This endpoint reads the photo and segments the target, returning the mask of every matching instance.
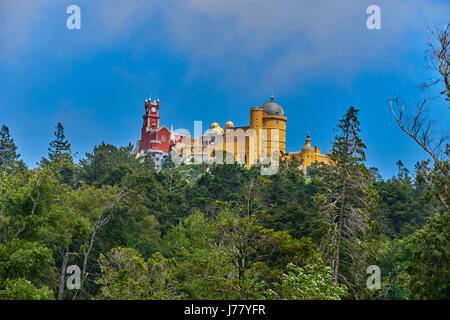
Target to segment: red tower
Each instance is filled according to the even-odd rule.
[[[143,129],[148,130],[158,130],[159,128],[159,121],[160,117],[158,113],[159,111],[160,104],[159,103],[159,99],[155,102],[156,101],[152,102],[151,99],[150,99],[145,101],[145,108],[146,112],[144,116],[142,117],[144,118],[143,125]]]
[[[145,113],[143,117],[143,126],[141,130],[141,140],[138,141],[135,152],[139,155],[150,154],[154,160],[156,168],[160,170],[163,160],[169,155],[170,149],[170,144],[171,132],[164,126],[160,127],[160,122],[159,109],[160,105],[159,100],[153,102],[149,99],[145,101]]]

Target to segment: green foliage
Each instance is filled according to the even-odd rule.
[[[375,168],[367,169],[363,163],[365,147],[359,137],[357,110],[351,108],[339,125],[340,132],[334,143],[333,166],[311,166],[306,173],[298,169],[298,163],[281,162],[278,172],[271,176],[260,176],[260,165],[245,168],[239,164],[219,165],[213,163],[176,166],[167,160],[161,171],[155,171],[150,156],[135,158],[132,145],[117,147],[103,143],[75,165],[62,125],[58,125],[48,156],[38,168],[30,170],[21,165],[8,129],[2,128],[0,155],[9,161],[0,172],[0,299],[340,299],[344,298],[367,299],[448,299],[448,218],[437,198],[437,181],[419,173],[414,181],[399,161],[399,175],[384,181]],[[365,267],[368,263],[380,265],[382,272],[382,290],[369,292],[365,287]],[[81,290],[70,290],[65,286],[67,265],[78,265],[82,271]],[[340,220],[346,229],[341,234],[340,247],[337,243]],[[335,260],[338,246],[341,265],[337,271]]]
[[[102,276],[97,280],[98,284],[102,285],[98,299],[145,300],[178,299],[182,297],[178,291],[178,284],[173,274],[172,268],[173,260],[166,259],[158,252],[150,258],[146,262],[136,250],[128,248],[122,248],[118,247],[111,250],[106,256],[100,255],[100,265]]]
[[[449,174],[450,164],[449,160],[450,154],[450,145],[446,144],[444,159],[438,163],[430,164],[430,159],[421,161],[416,164],[417,177],[418,181],[422,183],[426,186],[425,193],[425,200],[430,201],[435,200],[440,202],[444,209],[449,213],[450,198],[449,189]]]
[[[16,170],[25,170],[25,165],[22,160],[19,160],[20,155],[16,152],[17,148],[15,144],[13,139],[10,134],[9,129],[6,125],[2,125],[0,132],[0,172],[11,173]]]
[[[410,178],[407,174],[404,178],[394,177],[390,179],[375,182],[374,186],[380,198],[372,214],[372,215],[378,222],[381,232],[392,239],[398,237],[405,237],[412,233],[418,228],[425,226],[427,217],[433,216],[439,213],[439,206],[435,201],[430,203],[424,199],[426,186],[418,180],[413,184]]]
[[[41,167],[46,168],[52,171],[61,183],[71,184],[75,168],[73,161],[73,157],[70,144],[66,138],[64,132],[64,128],[62,123],[58,122],[54,133],[55,139],[50,142],[50,146],[48,149],[48,159],[44,157],[40,163]]]
[[[261,198],[263,203],[263,226],[276,230],[286,230],[294,237],[298,239],[302,237],[310,237],[318,243],[326,230],[326,226],[314,206],[313,197],[318,191],[317,184],[313,183],[305,174],[296,167],[288,166],[281,166],[279,172],[275,175],[269,177],[267,182],[262,185],[263,190]]]
[[[321,249],[328,262],[333,265],[333,284],[344,283],[355,297],[363,297],[365,289],[364,274],[369,261],[374,259],[375,248],[371,236],[373,229],[369,213],[373,207],[376,195],[373,185],[372,175],[362,162],[365,158],[365,146],[359,135],[360,130],[357,109],[350,107],[337,127],[338,133],[334,140],[331,158],[333,165],[317,168],[318,176],[321,182],[321,190],[315,197],[317,205],[322,215],[326,218],[329,225],[328,233],[322,242]]]
[[[412,299],[450,299],[450,270],[449,266],[450,256],[450,217],[447,213],[443,213],[438,216],[429,219],[427,225],[422,229],[417,231],[412,237],[412,259],[407,269],[410,276],[410,285],[411,293],[410,295]]]
[[[312,254],[313,246],[309,239],[297,240],[293,238],[286,232],[278,232],[260,227],[254,217],[241,216],[232,210],[224,208],[215,217],[207,217],[197,210],[178,224],[176,228],[167,235],[168,252],[179,261],[178,268],[183,285],[183,289],[187,296],[193,299],[227,299],[264,298],[264,291],[273,281],[277,280],[289,262],[297,263],[305,259]]]
[[[4,284],[0,286],[0,300],[54,300],[53,293],[51,290],[46,287],[38,288],[33,285],[29,280],[21,278],[17,279],[7,279]]]
[[[86,153],[86,158],[80,160],[79,171],[77,179],[96,186],[100,186],[104,184],[112,185],[120,183],[126,174],[131,173],[139,173],[145,170],[151,170],[154,168],[154,164],[152,160],[148,155],[143,158],[137,158],[133,153],[133,147],[131,144],[118,148],[112,145],[102,142],[99,146],[95,146],[92,153]]]
[[[268,289],[266,293],[267,298],[273,300],[339,300],[343,298],[348,294],[345,285],[334,285],[332,268],[325,265],[319,256],[316,256],[315,259],[308,259],[304,267],[299,266],[289,263],[287,267],[287,273],[283,273],[280,283],[275,284],[274,289]]]
[[[410,265],[412,257],[411,248],[412,250],[411,237],[408,237],[403,239],[386,240],[380,244],[380,248],[378,250],[378,264],[381,270],[382,276],[382,290],[375,295],[375,298],[393,300],[404,300],[409,298],[410,292],[409,284],[410,282],[410,277],[407,271],[407,267]]]
[[[49,285],[55,285],[51,281],[51,274],[55,275],[54,265],[54,261],[51,250],[43,245],[36,242],[18,240],[5,244],[0,244],[0,274],[2,279],[16,279],[21,278],[26,279],[35,285],[39,285],[43,282]]]
[[[50,143],[50,147],[48,148],[49,154],[48,152],[49,161],[55,163],[60,161],[67,162],[72,162],[71,146],[65,136],[64,131],[64,127],[59,121],[54,131],[55,139]]]

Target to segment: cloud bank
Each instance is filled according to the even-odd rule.
[[[183,0],[160,1],[130,0],[75,1],[82,9],[82,33],[68,44],[61,40],[68,32],[64,30],[65,8],[74,1],[26,0],[3,0],[0,4],[0,57],[4,60],[26,57],[28,51],[37,47],[64,55],[73,55],[73,46],[85,53],[112,50],[126,46],[138,53],[160,47],[184,57],[190,66],[188,77],[214,78],[215,71],[222,73],[219,81],[249,87],[257,87],[263,90],[280,90],[300,81],[317,77],[338,78],[344,73],[349,76],[373,69],[380,71],[401,66],[403,54],[407,54],[418,43],[413,39],[424,35],[425,23],[445,23],[446,13],[450,12],[450,3],[445,1],[399,0],[347,0],[343,1],[325,0],[306,1],[292,0]],[[381,7],[382,30],[367,30],[366,25],[366,9],[371,3]],[[42,46],[43,38],[48,45]]]

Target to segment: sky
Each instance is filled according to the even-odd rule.
[[[145,98],[160,99],[161,125],[193,131],[194,121],[201,120],[205,131],[214,120],[222,126],[230,119],[237,126],[248,126],[251,107],[262,105],[273,94],[287,115],[287,151],[299,151],[304,144],[307,131],[311,132],[312,143],[326,153],[331,147],[337,123],[351,104],[360,110],[361,136],[366,145],[367,166],[378,168],[385,179],[396,174],[396,162],[400,159],[412,171],[416,162],[428,156],[398,128],[389,109],[388,98],[397,96],[412,109],[425,97],[434,97],[428,104],[430,116],[441,129],[448,130],[449,116],[443,100],[436,97],[438,88],[425,91],[418,86],[438,75],[426,68],[424,58],[427,48],[427,24],[440,27],[449,22],[450,2],[442,0],[276,0],[130,0],[126,1],[112,0],[0,0],[0,123],[8,126],[23,159],[32,168],[46,153],[57,122],[63,122],[66,135],[78,160],[103,141],[118,146],[136,142],[140,137]],[[372,4],[381,8],[381,30],[369,30],[366,25],[367,9]],[[68,5],[79,5],[81,12],[81,29],[69,30],[66,25]]]

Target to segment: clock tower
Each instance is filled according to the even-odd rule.
[[[150,99],[145,100],[145,113],[143,117],[143,125],[141,131],[141,140],[138,140],[136,145],[135,152],[137,156],[141,156],[148,154],[151,156],[155,164],[155,168],[160,171],[164,159],[169,155],[170,149],[170,141],[171,133],[166,126],[160,127],[160,120],[159,111],[160,103],[158,98],[155,102]]]
[[[158,113],[160,104],[159,103],[159,99],[156,101],[151,102],[151,98],[145,101],[145,108],[146,112],[144,116],[143,115],[144,120],[143,122],[144,126],[143,128],[147,130],[158,130],[159,128],[159,121],[160,117]]]

